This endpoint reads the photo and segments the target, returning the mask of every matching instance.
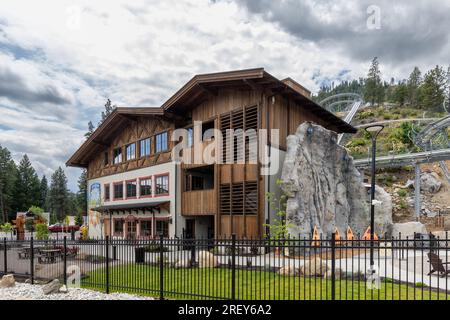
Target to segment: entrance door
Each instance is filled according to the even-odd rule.
[[[135,239],[136,237],[137,224],[136,221],[128,221],[127,224],[127,238],[130,239]]]
[[[186,229],[185,236],[187,239],[191,239],[195,238],[195,219],[187,219],[186,222]]]

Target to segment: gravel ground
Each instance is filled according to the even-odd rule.
[[[95,291],[85,289],[73,288],[69,288],[69,293],[62,293],[46,295],[43,294],[41,285],[33,285],[16,282],[15,287],[9,288],[0,288],[0,300],[155,300],[151,298],[121,293],[115,293],[107,294]]]

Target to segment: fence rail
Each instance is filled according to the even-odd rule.
[[[14,274],[18,277],[30,279],[32,284],[59,279],[70,286],[78,283],[83,287],[106,292],[126,292],[157,297],[161,299],[290,300],[429,300],[448,300],[450,265],[448,258],[450,248],[448,238],[444,239],[415,236],[411,239],[396,237],[374,241],[374,266],[370,264],[371,240],[337,240],[333,237],[321,240],[305,238],[297,239],[237,239],[233,237],[222,239],[168,239],[136,240],[98,239],[86,241],[72,240],[65,237],[61,239],[41,240],[30,239],[19,241],[3,238],[0,244],[0,274]]]

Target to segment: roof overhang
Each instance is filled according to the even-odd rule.
[[[305,95],[300,92],[303,90],[307,92],[309,91],[296,82],[289,78],[280,80],[265,71],[264,68],[251,69],[216,73],[196,75],[163,104],[162,109],[167,112],[184,113],[189,106],[193,106],[203,99],[206,93],[215,94],[218,87],[237,86],[247,85],[253,89],[269,90],[274,94],[278,93],[291,97],[315,115],[333,125],[339,133],[356,133],[357,129],[325,109]]]
[[[148,209],[150,210],[155,209],[159,209],[170,203],[169,201],[156,201],[158,202],[136,203],[117,204],[105,205],[93,208],[91,210],[103,213],[106,212],[110,211],[127,210],[139,210]]]
[[[136,117],[141,116],[163,116],[165,111],[161,108],[127,108],[119,107],[114,110],[93,133],[80,147],[71,157],[66,163],[67,166],[86,168],[88,165],[89,159],[96,153],[99,148],[106,148],[117,133],[122,128]]]

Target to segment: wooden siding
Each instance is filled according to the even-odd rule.
[[[215,188],[210,190],[204,190],[196,191],[182,192],[182,215],[189,216],[215,215],[217,211],[216,192]]]
[[[139,117],[134,120],[130,120],[127,125],[123,127],[116,137],[113,140],[109,147],[105,148],[97,154],[93,160],[89,162],[88,173],[88,179],[92,179],[105,176],[124,172],[168,162],[171,160],[171,153],[172,143],[170,140],[171,133],[174,127],[172,123],[160,117]],[[168,131],[168,151],[156,154],[155,151],[155,134],[159,133],[164,131]],[[152,151],[150,156],[143,157],[139,157],[139,146],[138,142],[142,139],[148,138],[152,137],[151,148]],[[125,145],[136,142],[136,159],[125,162]],[[119,164],[112,164],[113,156],[113,150],[118,147],[122,147],[122,151],[123,161]],[[109,165],[104,165],[104,153],[108,151]]]

